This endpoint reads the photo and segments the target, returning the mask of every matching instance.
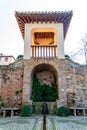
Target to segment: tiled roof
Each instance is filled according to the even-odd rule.
[[[73,14],[72,11],[63,11],[65,12],[61,11],[63,12],[58,11],[57,13],[57,11],[53,12],[54,11],[50,12],[51,11],[47,12],[19,12],[15,11],[15,14],[17,21],[18,24],[23,37],[24,39],[24,24],[27,23],[35,23],[33,22],[40,23],[38,22],[44,23],[42,22],[49,23],[47,22],[54,23],[52,22],[57,23],[63,23],[64,31],[64,38],[65,38],[67,31],[69,27],[70,22]]]

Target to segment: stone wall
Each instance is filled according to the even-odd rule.
[[[67,89],[66,87],[67,99],[67,105],[70,106],[87,106],[87,99],[86,97],[87,93],[86,95],[87,91],[87,70],[86,66],[82,66],[71,61],[67,60],[65,66],[66,66],[65,71],[66,79],[66,83]]]
[[[1,66],[0,69],[0,95],[1,97],[0,102],[1,106],[8,107],[21,107],[22,103],[22,99],[23,83],[23,67],[15,67],[11,65],[7,66]]]
[[[56,82],[58,86],[58,94],[59,96],[57,100],[56,99],[57,104],[57,108],[58,107],[62,105],[70,107],[73,106],[87,106],[87,68],[86,66],[82,66],[74,62],[69,59],[45,58],[32,58],[29,60],[21,60],[17,61],[13,64],[11,64],[8,66],[0,66],[0,106],[5,105],[5,107],[20,107],[24,104],[28,103],[28,104],[32,103],[32,100],[30,99],[32,91],[32,81],[33,75],[35,70],[38,65],[47,65],[50,70],[52,71],[48,72],[49,74],[48,79],[47,78],[46,83],[51,75],[50,72],[51,72],[55,75],[56,79]],[[45,70],[45,74],[46,72]]]
[[[54,82],[54,77],[52,73],[48,71],[44,71],[42,72],[38,72],[36,76],[37,76],[37,78],[42,86],[44,84],[51,86],[49,87],[52,87],[52,85]]]

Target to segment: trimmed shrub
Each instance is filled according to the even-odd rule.
[[[66,54],[65,53],[65,58],[69,58],[70,60],[70,56]]]
[[[21,54],[17,56],[17,59],[23,59],[23,54],[22,56]]]
[[[63,106],[59,107],[56,111],[56,115],[59,116],[63,116],[64,117],[69,116],[69,109],[67,107]]]
[[[22,111],[21,116],[24,117],[28,117],[32,115],[32,110],[30,106],[28,105],[26,105],[22,107]]]

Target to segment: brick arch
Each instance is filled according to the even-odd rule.
[[[28,62],[28,59],[25,63],[24,70],[24,75],[23,90],[23,98],[22,103],[25,104],[33,101],[31,100],[32,86],[32,78],[33,72],[35,67],[42,64],[46,64],[52,68],[52,72],[54,73],[55,71],[56,80],[56,84],[59,86],[59,78],[58,79],[59,75],[58,71],[59,67],[58,69],[58,63],[57,65],[58,61],[55,57],[55,60],[54,58],[50,60],[48,57],[47,59],[41,58],[42,59],[39,58],[35,59],[37,58],[34,58],[30,59]],[[58,86],[58,90],[59,88]],[[58,94],[59,96],[59,93]]]
[[[40,64],[39,64],[33,67],[33,69],[31,71],[31,77],[32,77],[35,71],[39,71],[39,69],[47,70],[51,70],[51,71],[55,76],[57,80],[58,74],[58,72],[54,66],[50,64],[42,63]],[[42,68],[43,66],[44,68]],[[47,68],[45,68],[45,67],[46,67]]]
[[[54,60],[54,58],[52,61],[48,59],[40,59],[40,58],[36,60],[34,58],[32,61],[32,65],[30,67],[30,72],[32,76],[32,72],[35,67],[41,64],[47,64],[53,67],[57,73],[58,75],[58,70],[57,59]]]

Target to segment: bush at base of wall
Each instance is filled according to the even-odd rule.
[[[69,116],[69,111],[67,107],[63,106],[59,107],[56,111],[56,115],[59,116],[60,116],[64,117]]]
[[[24,117],[28,117],[32,115],[32,111],[31,106],[27,105],[26,105],[22,107],[22,111],[21,116]]]

